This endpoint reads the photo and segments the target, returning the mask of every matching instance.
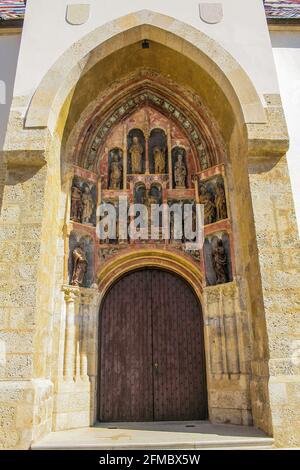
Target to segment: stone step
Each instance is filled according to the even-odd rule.
[[[32,450],[154,450],[203,450],[208,449],[215,450],[219,449],[226,450],[271,450],[275,441],[254,427],[227,425],[216,425],[206,422],[167,422],[162,423],[123,423],[99,424],[95,427],[53,432],[31,446]]]

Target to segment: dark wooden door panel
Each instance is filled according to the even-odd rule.
[[[117,421],[188,420],[205,419],[207,406],[202,316],[199,303],[191,289],[181,278],[166,272],[157,270],[144,270],[131,273],[117,282],[108,294],[101,309],[100,334],[100,378],[99,391],[100,408],[99,417],[101,421]]]
[[[153,420],[153,394],[152,371],[152,336],[151,313],[151,272],[145,271],[140,271],[127,276],[120,280],[107,295],[102,309],[101,320],[101,333],[100,340],[101,344],[100,379],[100,421],[146,421]]]
[[[203,327],[201,321],[200,306],[191,289],[183,280],[171,274],[158,270],[152,272],[152,314],[153,336],[154,386],[154,420],[193,420],[206,418],[206,395],[205,372],[203,352]]]

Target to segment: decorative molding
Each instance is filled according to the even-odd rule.
[[[200,17],[205,23],[212,24],[216,24],[221,22],[223,18],[223,7],[221,3],[200,3],[199,6],[199,11]]]

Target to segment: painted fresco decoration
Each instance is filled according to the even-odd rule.
[[[166,174],[168,171],[168,167],[167,154],[168,150],[167,145],[167,138],[166,134],[163,130],[159,129],[153,129],[150,134],[149,145],[149,155],[150,173],[159,174]]]
[[[184,148],[176,147],[172,150],[173,179],[175,189],[185,189],[187,186],[187,180],[188,172],[187,174],[186,155],[186,151]]]
[[[232,281],[231,256],[230,241],[229,236],[225,231],[220,233],[215,233],[207,237],[206,237],[204,245],[204,252],[206,271],[206,283],[210,286],[227,283]]]
[[[83,233],[72,231],[70,235],[69,244],[69,262],[68,264],[69,280],[70,285],[81,287],[92,287],[94,280],[94,250],[92,238]]]
[[[109,166],[108,185],[109,189],[116,190],[123,189],[123,153],[122,149],[118,148],[113,148],[109,153],[109,163],[108,168]]]
[[[96,189],[95,185],[90,182],[84,180],[77,176],[75,176],[72,181],[71,196],[71,208],[70,219],[75,222],[88,225],[95,226],[96,224]]]
[[[128,174],[141,174],[145,173],[145,137],[143,131],[139,129],[132,129],[128,135],[128,153],[129,157],[128,162]]]
[[[215,177],[208,180],[200,181],[199,188],[199,201],[204,207],[204,224],[207,225],[226,219],[227,219],[227,209],[226,196],[223,177],[219,175]]]

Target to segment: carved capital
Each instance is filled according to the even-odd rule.
[[[80,290],[78,287],[74,286],[64,286],[63,285],[62,290],[64,293],[64,298],[66,303],[70,303],[74,302],[74,303],[78,300],[80,292]]]

